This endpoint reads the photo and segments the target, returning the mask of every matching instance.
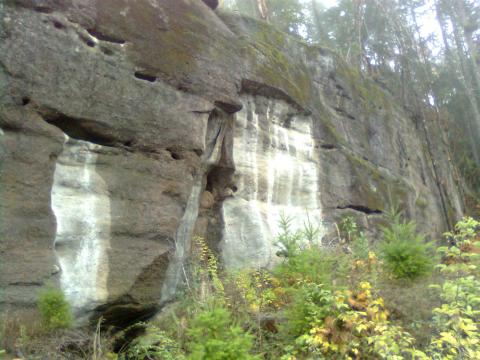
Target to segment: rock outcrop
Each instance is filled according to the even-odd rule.
[[[179,273],[193,232],[206,236],[228,266],[267,266],[276,260],[273,238],[281,211],[300,219],[307,212],[312,222],[321,223],[325,238],[333,238],[334,224],[347,214],[355,217],[367,232],[373,233],[383,211],[395,199],[429,236],[436,236],[462,214],[462,203],[440,132],[433,123],[419,122],[394,103],[390,93],[349,67],[331,51],[308,45],[255,20],[212,11],[201,0],[19,0],[0,3],[0,174],[1,178],[0,279],[2,308],[19,308],[34,305],[37,291],[49,282],[59,284],[80,316],[99,312],[117,324],[149,314],[170,299],[182,277]]]

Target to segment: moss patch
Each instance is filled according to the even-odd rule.
[[[394,177],[386,173],[381,171],[373,164],[347,151],[343,151],[343,153],[349,161],[354,179],[354,185],[357,191],[362,197],[364,201],[364,205],[372,209],[376,209],[384,211],[387,204],[392,201],[397,203],[404,210],[408,202],[408,197],[409,189],[407,184],[400,178]]]
[[[361,105],[367,116],[374,113],[381,109],[385,109],[386,113],[389,114],[393,111],[392,106],[392,101],[384,91],[371,79],[364,77],[359,70],[349,65],[338,56],[336,56],[336,72],[340,78],[344,80],[349,87],[353,96]]]

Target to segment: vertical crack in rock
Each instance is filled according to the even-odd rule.
[[[223,204],[223,215],[225,226],[222,244],[222,253],[225,263],[230,267],[257,266],[269,266],[275,259],[275,238],[279,232],[279,221],[283,215],[292,217],[292,231],[302,228],[305,221],[321,226],[322,212],[319,200],[318,166],[314,150],[314,141],[311,133],[312,125],[310,116],[299,115],[285,101],[264,98],[260,96],[246,96],[244,109],[237,114],[234,147],[235,176],[238,190],[233,198],[226,199]]]
[[[199,211],[200,201],[200,196],[205,185],[206,181],[206,175],[211,167],[215,165],[220,159],[225,131],[225,119],[221,116],[219,111],[213,111],[208,120],[208,124],[206,137],[206,148],[201,157],[202,168],[196,178],[189,197],[184,214],[177,230],[175,242],[175,253],[169,264],[165,280],[162,287],[162,293],[160,301],[160,306],[174,299],[176,293],[181,283],[182,279],[186,276],[184,264],[188,252],[191,246],[191,240]]]
[[[56,217],[57,227],[55,242],[55,249],[61,269],[60,283],[63,290],[76,313],[90,310],[107,299],[108,258],[106,252],[110,245],[110,201],[106,184],[96,171],[97,151],[101,146],[81,140],[75,140],[65,135],[65,142],[63,151],[57,159],[54,176],[54,182],[51,194],[52,209]]]
[[[200,175],[195,181],[185,209],[185,212],[180,222],[180,224],[177,230],[175,242],[175,253],[173,257],[170,261],[165,280],[162,287],[160,303],[161,305],[173,299],[184,275],[184,263],[186,256],[186,252],[189,249],[193,232],[199,209],[199,202],[202,186],[202,178]]]

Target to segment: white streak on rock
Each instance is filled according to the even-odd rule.
[[[110,245],[110,201],[107,187],[103,179],[96,171],[97,155],[95,151],[102,147],[87,142],[66,138],[64,149],[57,161],[54,176],[54,182],[51,195],[52,207],[57,223],[55,247],[61,269],[61,286],[67,298],[77,313],[89,310],[106,300],[108,296],[107,286],[108,268],[108,260],[106,252]]]
[[[289,119],[289,123],[284,123],[288,105],[281,101],[268,101],[268,108],[265,116],[257,115],[253,97],[247,97],[244,109],[237,114],[233,153],[236,171],[238,190],[233,198],[224,200],[223,213],[225,227],[222,245],[223,259],[228,267],[257,266],[270,266],[276,259],[275,239],[279,232],[279,221],[282,214],[293,218],[292,230],[301,229],[308,216],[311,223],[321,226],[322,216],[319,199],[318,166],[314,153],[314,142],[311,132],[312,125],[310,117],[296,116]]]

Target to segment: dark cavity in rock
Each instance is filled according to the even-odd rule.
[[[62,130],[65,134],[74,139],[81,140],[104,146],[113,146],[118,143],[122,143],[111,136],[109,136],[100,132],[97,125],[93,121],[74,118],[61,114],[56,113],[52,114],[44,115],[44,120]],[[128,141],[123,145],[127,146]]]
[[[354,205],[351,204],[343,206],[338,206],[337,209],[351,209],[357,211],[362,212],[368,215],[375,214],[382,214],[382,211],[377,209],[371,209],[365,206],[361,205]]]
[[[217,0],[203,0],[204,3],[212,9],[214,10],[218,7],[219,3],[219,1]]]
[[[156,81],[158,77],[141,72],[137,71],[134,75],[135,77],[141,80],[147,81],[152,83]]]

